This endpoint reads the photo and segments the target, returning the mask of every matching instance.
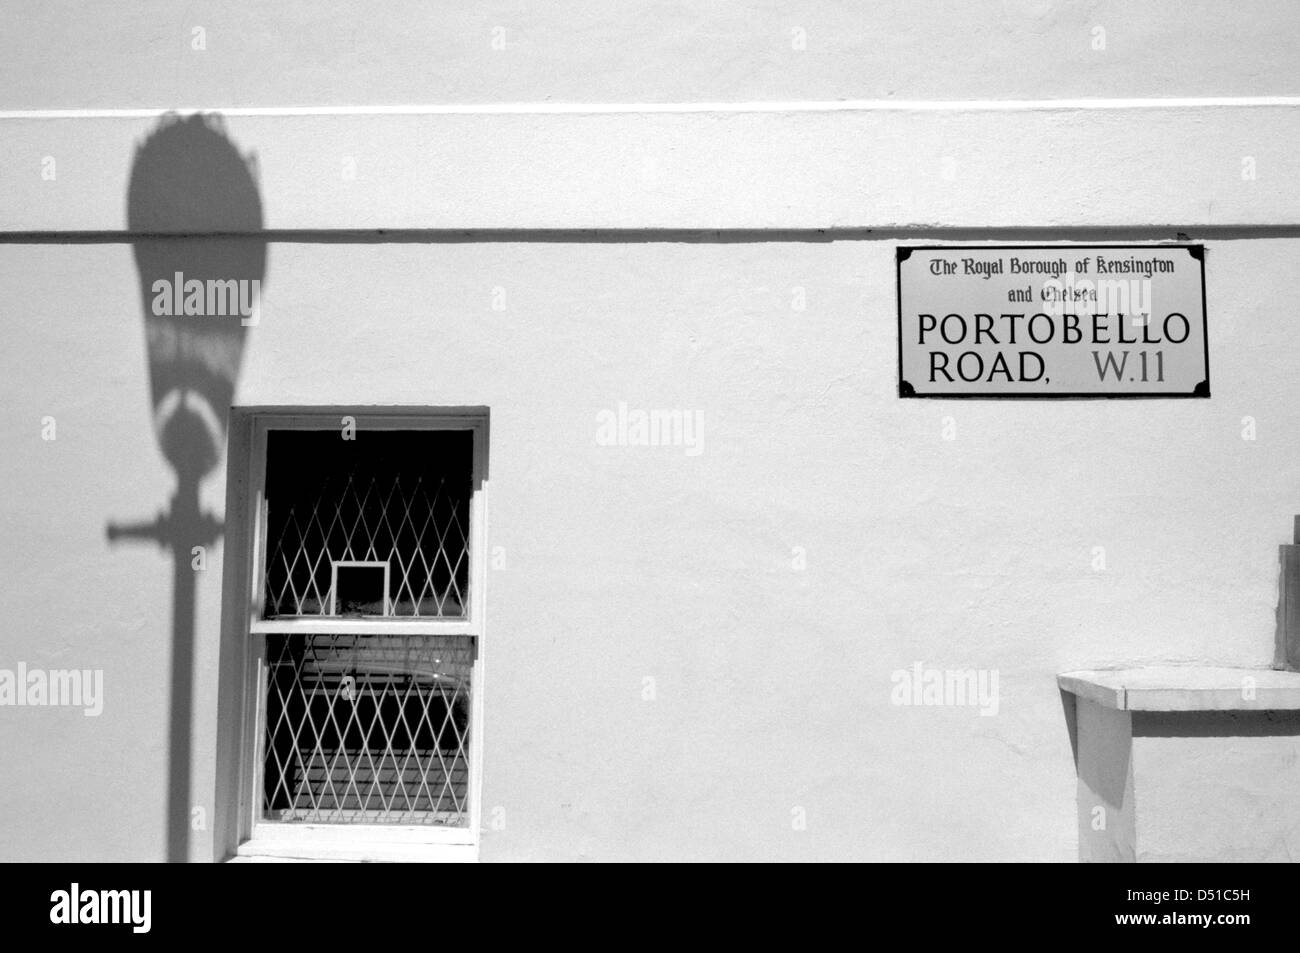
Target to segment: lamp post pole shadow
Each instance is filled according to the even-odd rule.
[[[200,509],[201,481],[217,470],[226,450],[228,421],[248,328],[258,321],[267,252],[255,157],[241,155],[227,134],[223,118],[214,114],[183,117],[168,113],[135,151],[127,202],[127,216],[141,293],[153,431],[159,448],[177,483],[169,508],[147,522],[107,525],[108,541],[132,539],[155,542],[173,556],[173,592],[166,812],[166,858],[172,862],[190,860],[190,815],[194,806],[190,782],[194,747],[192,729],[198,569],[206,566],[207,550],[222,536],[221,518]]]

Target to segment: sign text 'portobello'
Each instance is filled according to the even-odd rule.
[[[1091,397],[1210,397],[1204,286],[1204,246],[1154,244],[1142,245],[934,246],[897,248],[900,395],[904,397],[1086,398]]]

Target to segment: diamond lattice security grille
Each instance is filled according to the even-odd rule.
[[[468,822],[470,680],[474,656],[472,636],[308,635],[268,635],[267,640],[268,681],[263,806],[268,820],[327,823],[435,824],[464,827]]]
[[[394,616],[464,618],[468,604],[470,461],[469,437],[453,433],[360,433],[354,441],[343,441],[332,432],[290,433],[273,433],[268,465],[268,547],[264,584],[266,618],[329,615],[331,611],[335,562],[387,563],[389,568],[388,613]]]

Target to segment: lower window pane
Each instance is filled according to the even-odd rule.
[[[428,636],[295,634],[266,636],[268,670],[263,804],[265,820],[286,822],[468,825],[470,684],[474,653],[472,636]]]

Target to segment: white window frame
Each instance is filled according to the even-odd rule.
[[[245,628],[245,729],[240,746],[240,813],[239,856],[342,860],[477,860],[481,819],[486,583],[487,415],[481,412],[387,411],[368,413],[305,410],[291,413],[260,413],[253,415],[249,483],[252,552],[250,556],[248,622]],[[267,680],[266,635],[275,633],[436,635],[473,637],[476,652],[471,673],[468,814],[467,826],[281,823],[262,818]],[[316,430],[342,433],[342,415],[353,416],[358,431],[471,431],[473,444],[468,543],[470,597],[465,618],[408,618],[340,619],[320,618],[264,619],[267,512],[266,490],[268,433],[273,430]]]

